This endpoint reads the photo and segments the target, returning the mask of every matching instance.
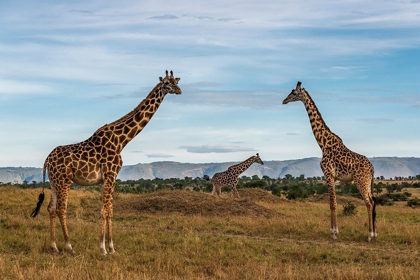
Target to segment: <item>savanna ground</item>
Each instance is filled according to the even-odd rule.
[[[367,243],[367,213],[360,199],[340,196],[338,210],[339,240],[332,240],[329,235],[330,213],[327,196],[318,197],[312,202],[289,201],[272,195],[260,189],[244,189],[240,191],[241,199],[235,199],[226,193],[219,198],[206,193],[187,191],[162,191],[146,194],[116,194],[114,202],[114,242],[117,254],[102,256],[98,247],[100,224],[101,195],[98,191],[80,190],[71,190],[68,205],[68,224],[75,255],[64,252],[53,254],[49,248],[49,220],[46,208],[50,197],[50,191],[46,190],[46,199],[39,215],[34,220],[28,216],[36,203],[40,189],[21,189],[14,187],[0,187],[0,279],[420,279],[420,209],[415,209],[399,204],[390,207],[378,206],[377,227],[379,239]],[[343,204],[350,200],[358,206],[356,216],[343,216]],[[61,252],[64,244],[61,228],[57,220],[57,244]]]

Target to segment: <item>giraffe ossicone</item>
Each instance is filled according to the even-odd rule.
[[[231,192],[237,197],[239,197],[239,194],[236,188],[236,186],[239,180],[239,175],[245,171],[254,163],[258,163],[264,166],[264,164],[260,157],[258,153],[254,156],[253,156],[242,162],[238,164],[229,167],[228,170],[214,174],[211,180],[213,187],[212,194],[216,193],[217,195],[221,195],[221,187],[226,186],[231,187]]]
[[[122,166],[121,152],[126,145],[143,130],[157,110],[167,94],[181,94],[182,92],[178,85],[180,78],[174,78],[172,70],[170,77],[167,70],[165,78],[159,77],[159,82],[148,95],[135,109],[119,119],[98,129],[91,137],[80,143],[56,147],[45,160],[43,170],[43,183],[45,183],[45,177],[47,169],[51,188],[51,198],[48,208],[50,219],[51,248],[57,252],[55,225],[55,217],[59,217],[64,235],[66,250],[73,252],[66,223],[67,199],[72,181],[83,186],[89,186],[102,183],[103,187],[101,218],[101,229],[100,250],[102,254],[107,254],[105,246],[105,237],[108,236],[108,246],[110,254],[115,252],[112,237],[113,197],[115,181]],[[31,216],[35,217],[38,213],[42,203],[41,198]]]
[[[372,193],[372,189],[374,181],[374,169],[372,164],[365,156],[354,152],[346,147],[340,137],[333,133],[327,126],[314,102],[308,92],[303,88],[301,88],[301,82],[298,82],[296,87],[286,98],[283,102],[284,105],[290,102],[299,101],[303,102],[308,114],[314,136],[322,151],[322,157],[320,165],[327,183],[330,199],[331,221],[331,226],[330,231],[332,238],[336,239],[338,234],[338,230],[336,212],[337,205],[335,189],[335,180],[346,182],[354,181],[365,203],[368,213],[368,226],[369,230],[368,237],[368,241],[377,236],[375,224],[376,213],[375,209],[376,205],[376,200]]]

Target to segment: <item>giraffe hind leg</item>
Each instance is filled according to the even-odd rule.
[[[376,216],[376,212],[374,210],[375,203],[371,193],[370,192],[370,179],[365,181],[363,180],[356,179],[355,182],[358,189],[361,194],[366,206],[368,214],[368,225],[369,230],[368,235],[368,242],[372,240],[371,239],[375,237],[375,229],[374,220]]]
[[[63,188],[60,193],[59,191],[57,194],[57,207],[56,212],[61,224],[65,241],[65,246],[64,248],[71,253],[75,253],[71,245],[68,230],[66,219],[68,193],[70,188],[71,182],[72,181],[68,180],[63,185],[62,184]]]
[[[51,183],[51,199],[47,209],[49,214],[50,220],[50,244],[51,248],[54,252],[58,253],[59,251],[56,244],[56,230],[55,232],[56,226],[55,222],[56,214],[57,200],[57,196],[56,191],[53,185]]]

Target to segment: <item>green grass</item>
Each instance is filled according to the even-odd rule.
[[[389,207],[378,207],[378,240],[367,243],[367,216],[365,207],[359,202],[356,216],[346,216],[342,214],[342,204],[338,208],[339,239],[335,241],[329,237],[329,205],[321,202],[293,202],[275,197],[261,190],[241,190],[241,199],[235,199],[228,194],[218,198],[208,194],[185,191],[168,191],[138,195],[118,194],[114,202],[114,242],[117,254],[101,256],[98,247],[100,224],[101,193],[76,189],[70,192],[68,215],[68,225],[75,256],[64,252],[53,254],[49,248],[49,221],[46,209],[50,194],[47,190],[47,199],[38,217],[33,219],[28,216],[36,203],[39,190],[23,190],[12,187],[2,187],[0,191],[0,274],[2,279],[363,279],[417,279],[420,256],[420,210],[400,205]],[[64,245],[61,229],[57,221],[58,246],[61,252]]]

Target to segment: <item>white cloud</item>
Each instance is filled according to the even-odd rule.
[[[255,149],[251,148],[243,148],[239,146],[233,145],[203,145],[199,146],[182,146],[178,148],[187,150],[187,152],[192,153],[226,153],[241,152],[256,151]]]
[[[53,88],[52,87],[36,83],[21,81],[8,80],[0,79],[0,95],[5,95],[28,94],[44,94],[53,92]]]
[[[160,154],[147,154],[145,155],[149,158],[171,158],[175,156],[167,154],[162,154],[158,153]]]

